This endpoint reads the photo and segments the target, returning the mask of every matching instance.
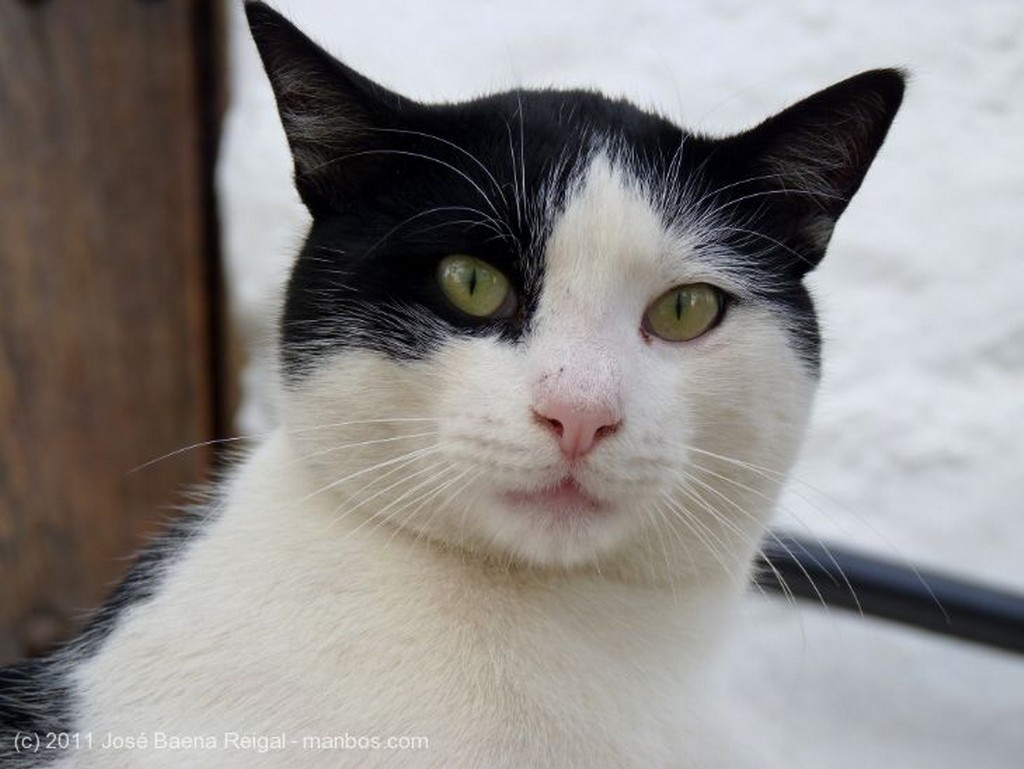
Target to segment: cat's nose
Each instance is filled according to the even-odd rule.
[[[592,450],[599,440],[616,432],[621,422],[621,418],[616,409],[604,404],[589,404],[585,405],[566,399],[550,398],[537,403],[533,409],[536,421],[553,432],[564,455],[570,460],[577,460]]]

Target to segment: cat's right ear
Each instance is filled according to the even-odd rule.
[[[902,100],[907,76],[901,69],[885,69],[863,72],[809,96],[749,130],[718,143],[720,172],[735,179],[729,186],[738,199],[756,202],[753,215],[769,227],[787,255],[789,273],[801,277],[820,262],[836,223],[861,184],[883,142]]]
[[[244,4],[249,26],[273,90],[281,119],[294,161],[295,184],[301,198],[313,215],[336,208],[345,196],[346,179],[366,174],[368,166],[377,165],[373,157],[374,131],[396,126],[402,111],[411,108],[413,102],[385,89],[342,64],[316,44],[280,14],[262,2],[250,1]]]

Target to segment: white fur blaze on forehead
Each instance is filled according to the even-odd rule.
[[[635,293],[656,285],[662,269],[659,265],[660,258],[670,247],[670,238],[660,215],[636,183],[602,153],[595,156],[579,182],[569,195],[564,210],[555,222],[546,247],[544,287],[537,313],[539,330],[557,318],[559,326],[582,324],[589,330],[594,330],[593,324],[633,303]]]
[[[618,414],[624,397],[624,365],[635,352],[643,310],[665,280],[664,255],[674,250],[660,215],[635,180],[601,153],[594,156],[568,195],[564,209],[554,222],[545,250],[544,284],[535,318],[532,350],[533,396],[536,403],[559,402],[577,411],[597,410]]]

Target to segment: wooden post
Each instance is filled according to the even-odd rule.
[[[162,455],[211,438],[219,431],[219,377],[211,364],[218,352],[218,292],[211,173],[215,137],[219,7],[199,0],[4,0],[0,5],[0,664],[37,652],[71,632],[102,599],[130,563],[130,556],[172,511],[183,485],[201,480],[211,459],[209,450],[188,451],[134,472],[133,468]]]

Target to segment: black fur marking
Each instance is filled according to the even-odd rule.
[[[381,134],[381,150],[390,158],[384,178],[363,179],[359,193],[316,219],[289,282],[283,325],[283,351],[287,374],[294,378],[316,365],[324,348],[371,348],[398,359],[422,359],[452,334],[491,335],[517,344],[528,332],[541,290],[545,242],[553,213],[559,209],[572,184],[606,134],[628,137],[631,147],[667,163],[682,138],[682,131],[659,118],[588,92],[510,92],[455,106],[418,107],[405,115],[406,130]],[[454,310],[442,295],[434,277],[438,261],[452,253],[466,253],[492,263],[508,276],[518,297],[518,312],[512,317],[480,322]]]
[[[398,360],[422,360],[453,334],[490,335],[516,345],[528,334],[543,278],[545,237],[572,184],[597,150],[606,149],[624,161],[630,172],[653,188],[677,184],[680,211],[695,191],[721,228],[720,242],[761,275],[751,292],[783,317],[793,345],[812,371],[817,371],[820,342],[813,304],[801,280],[822,258],[834,224],[863,178],[902,99],[904,74],[890,69],[868,72],[828,88],[739,135],[721,140],[689,135],[662,118],[595,93],[575,91],[513,91],[454,105],[422,105],[382,88],[337,61],[263,3],[246,4],[252,31],[274,90],[295,162],[296,185],[315,221],[289,282],[282,327],[282,354],[286,378],[293,383],[317,366],[325,351],[352,348],[375,350]],[[458,313],[441,297],[433,275],[439,259],[462,252],[490,261],[507,273],[519,297],[518,314],[481,322]]]
[[[17,735],[32,737],[75,732],[75,694],[67,678],[71,669],[94,655],[128,609],[152,598],[157,591],[168,566],[182,551],[216,507],[212,506],[184,514],[142,552],[125,578],[90,620],[83,631],[65,647],[44,658],[23,662],[0,670],[0,769],[44,766],[63,755],[60,749],[26,752],[15,748],[14,740]]]
[[[58,661],[51,658],[24,662],[0,670],[0,769],[45,766],[61,756],[61,750],[47,748],[49,736],[70,732],[72,694]],[[37,736],[42,743],[40,749],[33,750]]]
[[[190,541],[201,534],[203,526],[209,522],[220,506],[212,504],[208,507],[187,511],[173,521],[163,533],[143,550],[123,580],[89,621],[83,631],[72,643],[70,649],[75,658],[88,657],[93,655],[110,634],[125,611],[152,598],[159,588],[166,570],[184,551]]]

